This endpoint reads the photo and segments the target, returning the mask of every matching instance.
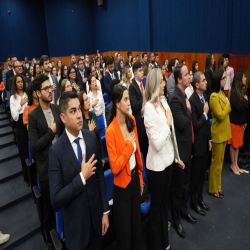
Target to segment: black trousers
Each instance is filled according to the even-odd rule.
[[[151,196],[151,200],[149,218],[149,235],[148,233],[149,241],[149,249],[154,250],[166,249],[169,244],[168,229],[168,209],[170,188],[172,176],[173,168],[173,163],[163,171],[158,172],[154,171],[148,170],[148,176],[150,188]]]
[[[138,134],[138,139],[141,153],[142,153],[144,157],[144,161],[146,165],[146,159],[148,151],[149,141],[148,143],[148,138],[146,132],[143,133],[139,135]]]
[[[55,213],[52,208],[51,204],[50,195],[49,184],[49,180],[45,180],[47,181],[40,181],[41,192],[43,208],[44,222],[45,231],[47,236],[48,242],[48,243],[52,243],[50,232],[52,229],[56,229],[55,214]]]
[[[138,172],[136,171],[131,177],[131,181],[126,188],[122,188],[115,185],[113,187],[113,198],[114,220],[114,224],[116,233],[117,241],[117,249],[122,250],[141,250],[142,240],[141,215],[140,204],[140,186]]]
[[[23,173],[24,181],[28,183],[29,181],[28,171],[27,166],[25,160],[26,159],[29,157],[28,148],[28,133],[26,125],[23,124],[23,115],[21,114],[20,113],[18,121],[16,123],[16,135],[17,143],[19,154],[19,156],[21,160],[22,169]]]
[[[177,224],[181,223],[181,215],[184,215],[188,213],[188,211],[187,204],[190,191],[189,190],[190,179],[191,165],[191,158],[188,162],[184,162],[185,165],[185,169],[183,170],[176,164],[174,164],[173,177],[172,176],[171,191],[171,199],[172,217],[173,223]]]
[[[194,206],[198,206],[199,204],[199,202],[203,201],[203,194],[202,196],[206,172],[207,170],[207,165],[208,153],[203,157],[196,157],[194,156],[192,160],[191,172],[190,187],[191,201]]]

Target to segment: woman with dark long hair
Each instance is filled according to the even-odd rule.
[[[63,79],[61,83],[60,92],[60,96],[57,101],[58,106],[59,104],[60,98],[64,92],[70,92],[72,91],[72,87],[70,81],[67,79]]]
[[[40,74],[41,74],[41,70],[39,64],[34,64],[34,68],[33,73],[34,78]]]
[[[61,87],[61,84],[62,80],[66,79],[67,77],[68,68],[67,65],[63,64],[61,67],[61,76],[59,82],[59,87]]]
[[[29,76],[27,76],[30,80],[31,81],[35,80],[34,79],[34,75],[33,77],[34,73],[34,68],[31,64],[30,67],[29,67],[27,75]]]
[[[119,60],[117,66],[117,71],[119,79],[122,80],[123,71],[124,67],[124,61],[123,60]]]
[[[28,97],[26,93],[26,86],[24,78],[22,75],[16,75],[14,78],[12,86],[10,101],[10,106],[11,114],[13,119],[16,123],[16,132],[17,144],[23,172],[24,181],[29,185],[29,180],[27,167],[25,161],[25,159],[29,157],[28,150],[28,132],[26,127],[27,126],[23,124],[23,112],[28,103]]]
[[[26,126],[28,130],[28,117],[29,113],[35,109],[39,104],[38,98],[35,91],[33,87],[33,84],[30,84],[28,91],[28,105],[24,108],[23,115],[23,124],[26,125]]]
[[[214,66],[214,58],[212,54],[208,54],[206,58],[205,71],[205,75],[207,83],[207,88],[205,92],[209,100],[210,100],[210,96],[212,92],[212,79],[214,68],[213,70]]]
[[[227,76],[223,70],[218,70],[213,73],[212,80],[212,85],[211,89],[212,93],[210,99],[210,107],[212,119],[211,133],[212,141],[212,157],[210,170],[209,187],[209,193],[217,198],[221,198],[224,194],[221,188],[221,174],[224,161],[224,157],[226,145],[228,140],[232,137],[231,132],[229,115],[231,108],[229,101],[224,92],[223,89],[225,85]]]
[[[192,69],[193,75],[200,70],[199,69],[198,61],[193,61],[192,64]]]
[[[224,91],[227,97],[230,98],[230,90],[231,88],[230,83],[230,79],[226,71],[226,58],[224,57],[220,57],[218,61],[218,70],[223,70],[225,73],[227,77],[226,82],[224,89]]]
[[[67,77],[70,81],[71,85],[73,89],[73,91],[76,91],[78,93],[80,91],[80,87],[79,86],[81,85],[79,81],[76,76],[76,70],[74,66],[69,66],[68,70]]]
[[[127,88],[121,85],[119,85],[114,87],[112,94],[112,100],[113,104],[110,113],[109,120],[110,124],[106,132],[106,141],[110,166],[112,172],[114,176],[113,197],[114,221],[117,239],[117,249],[122,250],[136,250],[141,249],[142,241],[141,216],[140,205],[140,196],[143,190],[143,180],[142,176],[143,166],[141,156],[135,119],[132,115],[129,115],[129,108],[130,104],[129,99],[129,94]]]
[[[61,76],[61,71],[62,63],[60,59],[57,59],[56,66],[57,72],[58,82],[60,80]]]
[[[246,78],[243,72],[239,70],[234,76],[232,87],[230,100],[231,104],[231,111],[229,115],[230,117],[230,122],[232,137],[228,142],[228,144],[232,144],[230,146],[231,168],[235,175],[239,175],[244,172],[244,171],[239,168],[238,163],[238,159],[239,149],[243,144],[244,131],[245,131],[247,124],[247,112],[248,96],[243,94],[243,89],[246,85]]]
[[[80,91],[82,92],[78,93],[78,96],[82,110],[83,118],[83,128],[95,132],[97,140],[99,145],[99,150],[102,158],[102,162],[103,168],[105,163],[104,156],[103,148],[101,138],[99,129],[96,114],[92,111],[90,111],[91,106],[90,105],[89,99],[85,91]]]

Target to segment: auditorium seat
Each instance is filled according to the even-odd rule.
[[[107,94],[103,94],[104,104],[105,102],[105,108],[107,105]]]
[[[101,138],[103,147],[104,155],[104,157],[105,163],[109,161],[108,156],[108,154],[107,149],[105,136],[102,136]]]
[[[141,212],[144,214],[148,214],[149,212],[151,201],[152,200],[149,200],[145,203],[141,204]],[[147,182],[147,191],[149,191],[149,187],[147,175],[146,170],[144,158],[142,153],[141,152],[141,156],[143,164],[143,168],[142,177],[145,178],[146,178]],[[149,196],[150,198],[150,193]]]
[[[108,198],[109,202],[109,205],[112,205],[113,203],[113,185],[114,177],[111,171],[111,169],[107,170],[104,172],[105,180],[107,191]]]

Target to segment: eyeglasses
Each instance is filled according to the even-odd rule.
[[[75,71],[71,71],[70,74],[76,74],[76,72]]]
[[[96,70],[93,70],[92,73],[96,72]]]
[[[16,65],[15,68],[21,68],[23,66],[21,65]]]
[[[67,68],[65,68],[64,71],[67,71]]]
[[[50,89],[52,91],[53,90],[53,86],[51,85],[49,86],[47,86],[41,89],[41,90],[45,90],[43,91],[49,92]]]

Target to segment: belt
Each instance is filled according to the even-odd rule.
[[[131,171],[131,176],[132,176],[137,173],[137,170],[136,165]]]

